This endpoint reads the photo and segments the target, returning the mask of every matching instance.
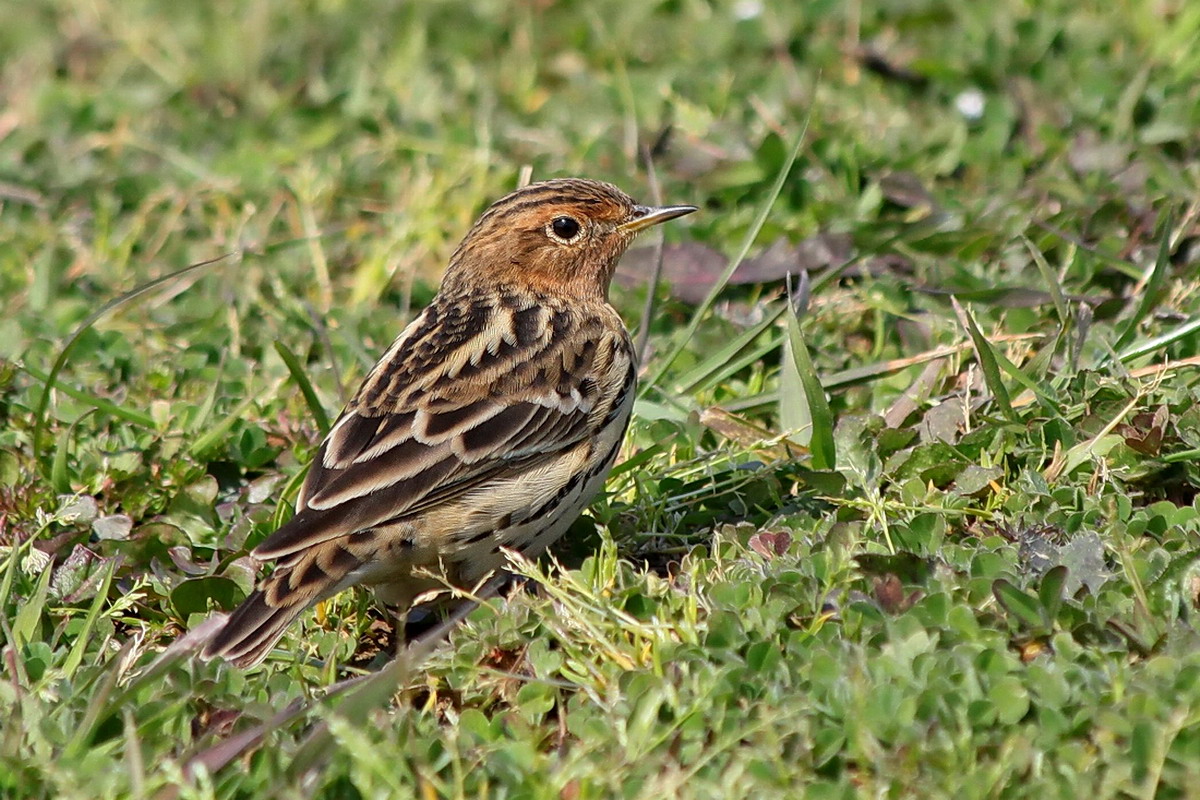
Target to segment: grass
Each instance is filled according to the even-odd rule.
[[[1200,784],[1200,300],[1198,10],[1179,2],[809,3],[371,3],[226,0],[213,4],[35,0],[0,30],[0,712],[0,795],[15,797],[510,797],[1194,797]],[[554,559],[515,565],[529,589],[487,603],[411,658],[380,668],[376,609],[351,592],[308,616],[260,671],[193,661],[181,636],[246,594],[256,574],[245,554],[286,515],[304,465],[348,389],[436,287],[437,272],[475,215],[522,176],[590,175],[649,197],[648,150],[664,200],[703,207],[667,233],[665,280],[653,302],[644,383],[621,467]],[[625,279],[613,300],[634,325],[647,289]],[[746,255],[755,274],[722,269]]]

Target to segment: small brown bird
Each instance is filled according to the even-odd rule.
[[[617,262],[638,231],[697,210],[692,206],[642,207],[614,186],[590,180],[570,179],[535,183],[501,198],[482,215],[452,256],[437,296],[383,354],[321,444],[298,497],[295,516],[252,551],[256,558],[276,566],[205,647],[204,657],[223,657],[242,667],[262,661],[297,615],[315,603],[359,583],[373,588],[383,601],[406,609],[417,595],[439,584],[414,569],[437,571],[453,584],[468,587],[505,563],[504,547],[535,557],[564,532],[604,483],[625,433],[635,395],[636,365],[630,337],[606,294]]]

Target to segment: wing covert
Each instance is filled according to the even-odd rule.
[[[475,487],[555,455],[593,435],[620,397],[628,372],[633,368],[628,338],[615,335],[610,328],[548,309],[558,327],[569,321],[568,335],[538,336],[529,331],[530,309],[497,306],[488,315],[472,314],[473,320],[487,322],[474,337],[463,336],[440,361],[429,357],[428,338],[444,334],[436,327],[423,331],[424,320],[414,321],[379,362],[322,443],[300,493],[295,516],[254,550],[259,559],[280,558],[319,543],[411,515],[456,498]],[[455,368],[457,376],[449,379],[448,369]],[[442,374],[429,374],[444,364]]]

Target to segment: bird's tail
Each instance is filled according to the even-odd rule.
[[[294,558],[286,560],[230,615],[225,624],[207,643],[202,653],[203,659],[223,658],[242,668],[250,667],[262,661],[297,617],[315,603],[340,591],[348,585],[347,579],[351,572],[362,564],[359,560],[342,557],[334,560],[324,558],[320,548],[314,548]]]
[[[242,668],[253,666],[264,659],[292,621],[308,607],[310,603],[302,603],[273,607],[268,602],[266,590],[259,589],[254,591],[230,616],[224,625],[205,646],[202,655],[205,659],[221,657]]]

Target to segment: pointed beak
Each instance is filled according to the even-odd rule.
[[[631,218],[617,226],[622,232],[633,233],[663,222],[697,211],[697,207],[688,205],[656,207],[639,206],[634,207]]]

